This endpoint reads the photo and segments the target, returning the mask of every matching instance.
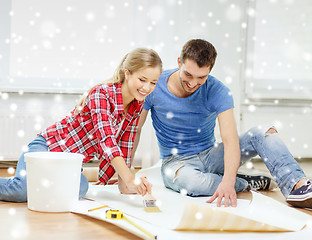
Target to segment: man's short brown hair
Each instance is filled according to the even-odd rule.
[[[185,45],[183,46],[180,58],[181,63],[184,63],[186,59],[189,59],[195,61],[198,65],[199,67],[208,66],[210,67],[210,71],[212,69],[215,63],[217,52],[214,46],[209,42],[205,40],[201,39],[192,39],[185,43]]]

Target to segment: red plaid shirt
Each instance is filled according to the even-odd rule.
[[[49,147],[49,151],[60,152],[67,152],[80,153],[85,155],[84,164],[96,156],[99,160],[99,180],[106,184],[116,171],[110,163],[112,159],[118,156],[124,157],[127,166],[130,167],[131,163],[130,159],[139,118],[143,105],[142,101],[133,100],[125,117],[121,88],[121,83],[115,84],[99,85],[92,90],[88,96],[81,112],[75,116],[73,111],[71,115],[56,123],[40,133],[47,141]],[[119,124],[122,124],[121,132],[116,136]],[[124,117],[124,122],[121,122]]]

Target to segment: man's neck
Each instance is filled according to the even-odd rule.
[[[169,91],[170,92],[177,97],[182,98],[184,98],[190,96],[191,94],[186,92],[182,87],[181,84],[179,74],[180,70],[177,70],[177,71],[170,75],[167,82],[167,86]]]

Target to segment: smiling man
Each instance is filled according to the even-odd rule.
[[[165,71],[161,75],[153,93],[146,97],[139,124],[134,149],[138,141],[140,130],[145,121],[149,109],[150,111],[158,142],[162,164],[161,170],[164,183],[166,187],[178,192],[185,193],[190,196],[212,196],[209,203],[217,199],[217,206],[221,205],[223,199],[225,206],[236,206],[237,202],[236,192],[253,189],[258,190],[269,190],[276,186],[271,178],[263,176],[237,175],[238,167],[249,159],[257,155],[262,158],[272,174],[285,197],[289,197],[291,204],[301,207],[312,207],[312,193],[311,182],[305,179],[305,175],[302,170],[278,136],[276,130],[271,127],[255,127],[242,136],[238,137],[233,111],[234,105],[231,91],[220,81],[209,74],[214,65],[217,54],[213,44],[201,39],[194,39],[189,41],[184,45],[178,61],[179,68]],[[222,143],[216,143],[214,132],[216,121],[218,119]],[[309,190],[304,196],[299,196],[297,188],[301,188]]]

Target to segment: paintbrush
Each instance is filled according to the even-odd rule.
[[[157,200],[150,194],[148,192],[144,197],[143,201],[144,207],[146,212],[161,212],[161,211],[158,207],[156,203]]]

